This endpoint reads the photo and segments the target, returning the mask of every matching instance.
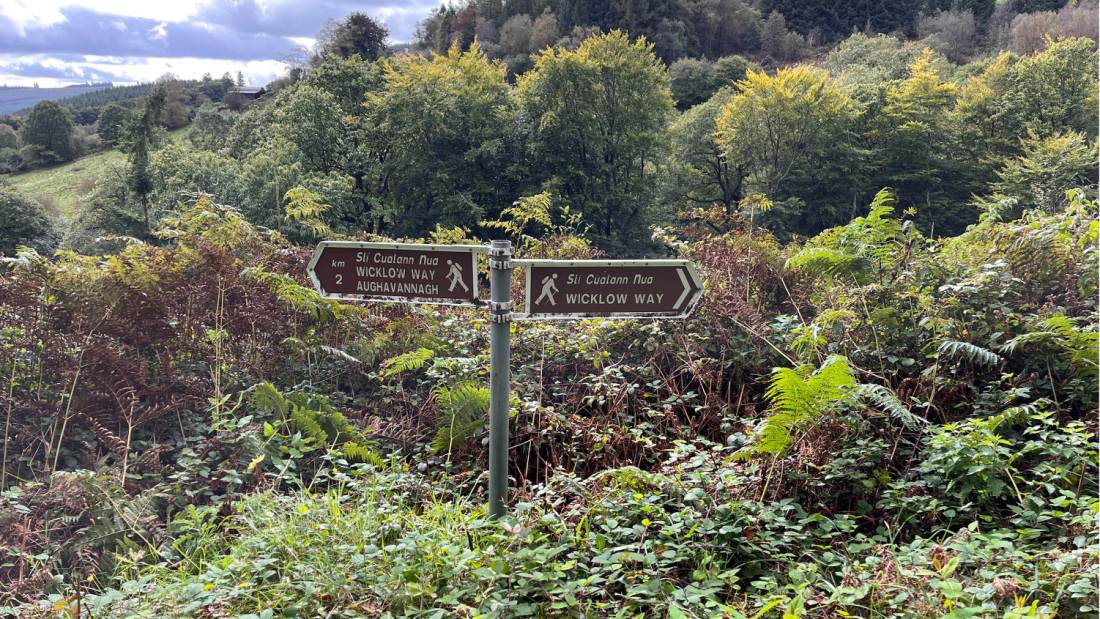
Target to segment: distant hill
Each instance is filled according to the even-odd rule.
[[[113,88],[111,83],[75,85],[65,87],[51,88],[21,87],[0,87],[0,114],[10,114],[17,111],[33,107],[37,103],[44,100],[49,100],[53,101],[70,98],[85,94]]]
[[[150,83],[121,86],[111,86],[107,88],[82,93],[62,101],[64,105],[75,111],[90,108],[98,108],[110,103],[120,103],[134,100],[147,95],[154,84]],[[195,83],[189,79],[182,82],[188,84]]]

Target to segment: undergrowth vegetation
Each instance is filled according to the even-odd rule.
[[[786,248],[748,221],[721,235],[689,227],[664,232],[704,273],[708,293],[688,321],[515,323],[513,343],[513,514],[497,523],[484,512],[487,322],[477,310],[349,305],[323,299],[304,284],[306,251],[204,197],[162,226],[159,246],[132,241],[119,254],[97,258],[62,252],[51,262],[27,248],[7,261],[0,289],[4,440],[0,518],[0,613],[49,616],[381,616],[769,616],[1073,616],[1096,612],[1097,205],[1075,190],[1061,212],[1026,211],[1020,219],[1001,220],[994,210],[960,237],[930,241],[893,210],[890,192],[879,193],[867,216]],[[552,236],[522,244],[525,255],[572,257],[593,253],[578,237]]]

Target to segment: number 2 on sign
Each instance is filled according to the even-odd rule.
[[[342,283],[342,274],[336,274],[335,277],[335,281],[337,285],[343,284]]]

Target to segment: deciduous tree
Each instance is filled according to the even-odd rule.
[[[117,145],[123,137],[125,128],[130,121],[131,111],[117,104],[108,104],[100,113],[96,124],[97,128],[97,132],[103,141],[113,146]]]
[[[500,43],[503,50],[508,54],[527,54],[531,48],[531,40],[533,25],[531,18],[525,14],[511,16],[502,26],[500,32]]]
[[[756,190],[775,197],[794,168],[809,158],[827,151],[846,141],[858,112],[854,103],[841,89],[831,83],[826,71],[801,65],[795,67],[780,70],[773,76],[750,70],[745,80],[738,85],[742,92],[733,98],[722,110],[717,119],[718,138],[728,158],[748,164]]]
[[[403,56],[385,65],[384,86],[367,96],[367,111],[362,142],[371,175],[372,216],[376,227],[402,235],[422,235],[438,226],[471,226],[514,200],[509,171],[515,160],[516,119],[503,63],[490,61],[476,43],[463,53],[454,45],[447,54],[430,57]]]
[[[743,196],[743,182],[746,169],[744,162],[728,160],[716,140],[716,120],[721,110],[735,95],[733,88],[723,88],[707,101],[684,112],[670,127],[670,150],[663,185],[663,197],[670,205],[682,208],[705,208],[718,204],[727,215],[732,214]]]
[[[297,147],[301,153],[305,164],[310,169],[327,172],[337,169],[346,154],[347,140],[347,130],[343,121],[343,113],[335,96],[331,93],[311,85],[303,83],[285,97],[276,111],[276,134],[284,138]]]
[[[526,116],[530,120],[533,169],[547,182],[555,186],[564,201],[583,214],[586,222],[603,243],[636,252],[648,221],[647,195],[652,194],[647,166],[659,153],[672,106],[667,72],[644,39],[631,41],[627,34],[619,30],[586,39],[577,50],[551,49],[539,54],[535,69],[521,77],[517,91]]]
[[[1006,160],[997,172],[998,180],[991,186],[995,193],[1015,198],[1020,209],[1040,208],[1050,212],[1061,210],[1068,205],[1067,190],[1078,187],[1095,187],[1097,180],[1097,146],[1089,142],[1085,135],[1074,131],[1042,138],[1031,134],[1022,141],[1022,155]]]
[[[672,93],[677,105],[681,109],[686,109],[707,100],[717,88],[714,65],[704,60],[694,59],[680,59],[673,63],[669,68],[670,85]]]
[[[955,134],[949,113],[954,104],[957,87],[937,73],[934,54],[927,49],[910,65],[908,78],[887,90],[883,109],[877,120],[875,132],[879,170],[877,177],[882,185],[895,188],[901,205],[917,208],[921,214],[920,221],[929,228],[934,220],[940,228],[961,229],[956,221],[951,221],[945,209],[949,205],[963,201],[970,192],[961,178],[952,158]]]
[[[559,37],[558,22],[557,16],[548,6],[534,21],[531,28],[529,47],[531,52],[536,52],[554,44]]]
[[[325,29],[319,37],[318,48],[320,58],[333,53],[344,58],[357,55],[366,60],[372,61],[382,57],[386,51],[386,43],[389,33],[387,29],[365,13],[356,12],[349,15],[343,20]]]
[[[74,125],[70,112],[53,101],[41,101],[35,105],[21,129],[23,145],[37,147],[44,162],[68,161],[74,158],[76,153],[72,140]]]
[[[41,204],[21,194],[10,185],[0,179],[0,213],[4,213],[0,220],[0,255],[13,256],[20,245],[28,246],[43,254],[50,254],[57,245],[57,237],[50,219]]]
[[[9,124],[0,123],[0,149],[16,149],[20,146],[19,139],[17,132]]]

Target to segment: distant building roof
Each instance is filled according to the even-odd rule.
[[[263,87],[259,86],[235,86],[231,91],[237,93],[244,95],[258,96],[263,94],[267,90]]]

